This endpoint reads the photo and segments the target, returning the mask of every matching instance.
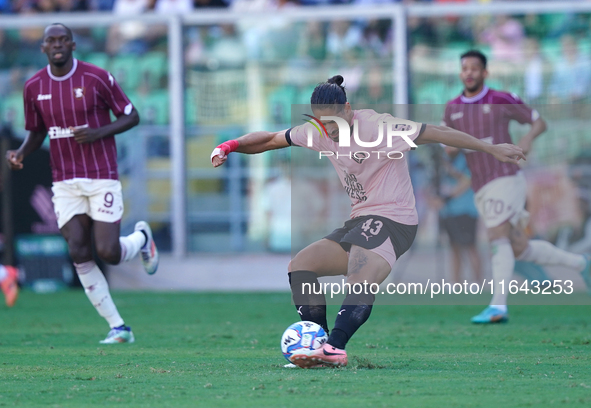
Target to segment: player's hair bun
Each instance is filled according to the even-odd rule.
[[[315,87],[311,97],[311,104],[316,106],[325,105],[339,105],[338,109],[341,110],[343,105],[347,102],[345,87],[343,86],[344,78],[340,75],[335,75],[327,80],[326,82],[320,83]],[[331,86],[333,85],[337,85],[337,87]]]
[[[339,75],[336,75],[328,79],[327,83],[331,84],[335,84],[339,86],[341,86],[344,81],[344,80],[343,76]]]

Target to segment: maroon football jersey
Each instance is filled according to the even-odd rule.
[[[91,64],[74,59],[72,70],[64,76],[58,77],[51,74],[49,65],[39,71],[25,83],[24,93],[25,127],[28,131],[48,132],[50,139],[50,151],[53,181],[61,181],[76,178],[103,179],[118,179],[116,145],[114,136],[109,136],[90,143],[80,144],[75,141],[71,128],[83,127],[98,128],[111,123],[110,110],[116,117],[133,112],[133,105],[110,73]]]
[[[491,144],[513,143],[509,131],[509,124],[512,119],[522,123],[531,123],[536,120],[539,115],[537,111],[524,104],[518,96],[514,94],[490,89],[485,86],[481,92],[473,97],[467,97],[461,95],[447,103],[443,120],[443,125],[462,131]],[[472,187],[475,192],[487,183],[499,177],[514,175],[519,171],[519,165],[500,162],[491,155],[481,152],[467,151],[466,157],[472,176]]]

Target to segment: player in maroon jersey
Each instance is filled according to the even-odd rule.
[[[112,329],[102,343],[122,343],[135,341],[130,327],[125,325],[110,295],[107,281],[93,259],[91,239],[93,234],[96,252],[101,259],[110,264],[128,261],[140,253],[146,271],[150,274],[155,273],[158,265],[158,254],[149,225],[143,221],[137,222],[134,233],[120,238],[120,222],[123,212],[121,185],[118,179],[115,136],[139,124],[139,114],[110,73],[93,65],[75,59],[72,54],[76,47],[71,30],[62,24],[52,24],[45,28],[41,49],[47,56],[49,64],[26,82],[24,89],[25,122],[28,135],[18,150],[7,151],[8,165],[15,170],[23,168],[23,159],[41,146],[48,133],[50,140],[50,151],[53,180],[53,202],[60,230],[68,244],[69,252],[81,282],[89,299],[100,315],[106,319]],[[118,118],[111,123],[110,110]]]
[[[500,287],[496,287],[490,305],[480,314],[472,318],[472,323],[486,323],[503,322],[508,320],[507,303],[508,283],[511,279],[516,259],[544,265],[561,265],[581,272],[586,283],[591,287],[590,260],[585,256],[564,251],[543,240],[530,240],[524,230],[530,214],[525,210],[526,192],[525,178],[517,164],[500,162],[492,156],[468,150],[466,157],[472,176],[472,186],[475,193],[475,203],[487,229],[492,248],[492,274],[495,282],[505,281],[504,294]],[[488,88],[484,83],[487,76],[487,59],[481,52],[473,50],[461,55],[461,70],[460,77],[464,85],[462,94],[447,103],[443,121],[445,125],[465,132],[489,143],[512,143],[508,124],[513,120],[531,125],[528,133],[520,139],[518,144],[526,155],[531,149],[533,140],[546,130],[546,124],[537,111],[523,103],[517,95]]]

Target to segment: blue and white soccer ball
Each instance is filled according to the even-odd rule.
[[[327,341],[328,336],[324,329],[318,324],[308,321],[300,321],[289,326],[283,334],[281,341],[281,349],[284,356],[288,361],[294,352],[303,349],[307,349],[314,350],[319,348]]]

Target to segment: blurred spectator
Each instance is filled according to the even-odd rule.
[[[19,11],[33,10],[44,13],[67,12],[75,12],[86,11],[90,8],[88,6],[89,1],[85,0],[19,0],[12,3],[15,10]]]
[[[325,59],[326,55],[326,41],[324,29],[325,26],[323,22],[317,21],[312,21],[307,23],[299,44],[300,55],[305,56],[317,61],[321,61]]]
[[[373,56],[380,57],[385,57],[389,55],[391,50],[391,20],[370,20],[364,28],[361,43],[362,49]]]
[[[185,63],[189,66],[194,66],[203,65],[205,61],[205,44],[203,39],[207,36],[207,27],[188,27],[186,33],[187,40],[187,44],[185,55]]]
[[[343,1],[323,0],[300,0],[300,4],[304,6],[326,6],[333,3],[344,3],[347,1]]]
[[[370,6],[380,4],[390,4],[400,2],[403,0],[354,0],[351,2],[355,5],[360,6]]]
[[[40,12],[45,13],[53,13],[58,11],[58,6],[56,1],[52,0],[39,0],[31,4],[33,7]]]
[[[391,78],[387,78],[388,69],[381,64],[379,59],[366,60],[367,64],[367,72],[363,73],[361,84],[354,96],[356,103],[363,104],[377,104],[390,105],[390,110],[392,105],[393,92],[391,84]],[[349,77],[347,77],[347,81],[349,82]]]
[[[571,252],[583,254],[591,253],[591,196],[589,191],[585,189],[579,189],[578,194],[580,211],[583,217],[583,222],[581,223],[579,228],[568,228],[560,230],[567,235],[562,238],[566,241],[561,243],[563,248]],[[559,239],[565,234],[559,234]],[[559,242],[557,242],[558,247]]]
[[[133,21],[132,20],[119,24],[114,24],[109,31],[106,48],[108,53],[112,55],[121,54],[142,54],[147,50],[148,46],[147,42],[148,26],[140,21]],[[113,9],[113,13],[117,15],[133,16],[138,15],[148,10],[149,0],[115,0]]]
[[[234,0],[231,4],[232,9],[236,11],[252,11],[271,10],[275,10],[280,9],[286,7],[291,7],[298,6],[298,1],[294,0]]]
[[[362,37],[362,33],[359,27],[350,23],[350,21],[340,20],[331,22],[327,38],[327,52],[329,56],[339,59],[347,59],[352,56],[355,49],[360,45]]]
[[[90,10],[99,11],[112,11],[113,9],[115,0],[89,0],[89,8]]]
[[[340,193],[342,187],[333,184],[334,190],[322,182],[321,180],[309,178],[304,171],[305,167],[298,160],[294,161],[293,155],[290,169],[291,175],[291,198],[288,202],[291,207],[291,213],[288,219],[293,222],[291,224],[291,245],[292,253],[302,249],[309,244],[310,239],[317,239],[327,233],[328,222],[330,218],[326,212],[327,201],[332,204],[331,211],[337,214],[339,213],[339,203],[344,203],[348,211],[350,208],[350,204],[331,196],[331,191],[335,191]],[[281,203],[286,203],[284,198]],[[334,178],[329,183],[334,182]]]
[[[89,8],[86,0],[53,0],[56,5],[57,12],[78,12],[87,11]]]
[[[231,8],[235,11],[254,11],[267,10],[272,7],[272,0],[233,0],[231,3]]]
[[[533,37],[539,39],[543,38],[547,33],[547,28],[543,20],[542,15],[536,14],[526,14],[523,19],[523,24],[525,35],[528,37]]]
[[[290,252],[291,248],[291,220],[292,216],[291,205],[291,170],[288,163],[281,163],[280,172],[280,176],[274,179],[270,180],[264,188],[261,206],[266,215],[268,232],[267,235],[267,248],[273,252]]]
[[[524,38],[524,29],[520,22],[505,15],[500,15],[496,17],[494,25],[483,32],[480,37],[480,41],[490,45],[492,49],[492,58],[498,60],[516,62],[522,60],[522,45]]]
[[[193,3],[195,9],[202,8],[225,8],[229,6],[230,5],[223,0],[194,0]]]
[[[117,15],[135,15],[140,14],[147,10],[149,4],[149,0],[115,0],[113,9],[113,13]]]
[[[544,61],[539,49],[539,44],[537,40],[533,38],[527,38],[524,43],[524,55],[526,59],[526,63],[524,75],[525,93],[526,102],[530,104],[540,103],[544,89]]]
[[[383,77],[383,70],[377,65],[372,64],[369,69],[367,78],[368,82],[368,96],[369,100],[368,102],[376,104],[385,103],[391,102],[392,96],[391,87],[388,87],[390,92],[388,94],[386,91],[387,86],[385,84],[388,82]]]
[[[207,63],[210,69],[217,69],[218,67],[227,68],[234,68],[243,66],[246,61],[246,52],[241,37],[237,35],[234,24],[222,24],[220,27],[220,36],[215,40],[211,49],[208,54],[208,59]]]
[[[10,40],[9,36],[6,35],[6,31],[0,29],[0,70],[5,70],[11,68],[11,62],[13,57],[12,54],[16,48],[16,44],[13,44]]]
[[[424,44],[432,46],[437,45],[437,36],[434,19],[422,18],[411,16],[409,16],[407,21],[409,40],[409,44],[413,47],[418,44]]]
[[[13,89],[11,81],[11,72],[10,70],[12,62],[13,54],[14,50],[17,48],[7,36],[5,31],[0,30],[0,95],[7,95],[11,91],[17,87],[16,83]]]
[[[153,8],[157,13],[166,14],[178,14],[191,13],[193,10],[193,0],[156,0]]]
[[[240,29],[242,33],[249,58],[253,59],[280,60],[290,59],[296,53],[300,34],[299,25],[278,15],[270,15],[262,25],[258,19],[246,19],[240,22]],[[288,9],[300,6],[296,0],[237,0],[232,3],[232,7],[234,11],[258,11],[262,10],[269,11],[281,9]]]
[[[575,38],[569,35],[561,37],[562,57],[555,64],[553,77],[550,87],[550,93],[553,103],[579,103],[588,98],[589,87],[591,78],[591,64],[588,56],[579,51]]]
[[[40,46],[43,35],[43,27],[27,27],[18,30],[19,36],[18,52],[14,53],[13,65],[19,67],[41,67],[47,65],[47,59],[44,54],[41,53]],[[21,14],[31,15],[39,13],[34,9],[22,9]]]
[[[474,203],[474,193],[470,186],[470,174],[464,154],[453,148],[446,148],[449,157],[444,159],[443,163],[439,197],[434,198],[434,202],[439,211],[440,225],[448,236],[452,252],[452,270],[454,282],[461,282],[462,263],[463,253],[467,255],[474,274],[472,281],[478,282],[482,279],[481,262],[476,245],[476,232],[478,213]]]

